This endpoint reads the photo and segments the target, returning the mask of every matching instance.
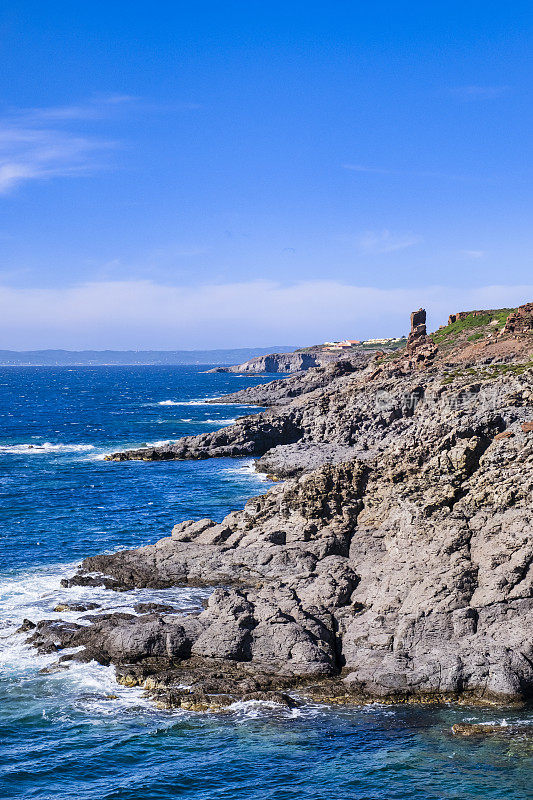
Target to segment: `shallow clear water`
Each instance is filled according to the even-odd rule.
[[[58,601],[96,600],[106,608],[130,609],[140,599],[168,599],[183,609],[198,608],[206,592],[186,589],[116,593],[99,589],[61,589],[59,582],[85,555],[155,541],[182,519],[209,516],[217,520],[268,486],[246,461],[229,459],[194,462],[105,462],[102,455],[115,449],[166,440],[219,427],[249,408],[203,405],[202,400],[264,379],[202,373],[203,368],[0,368],[0,796],[8,798],[107,798],[115,800],[149,800],[164,798],[284,800],[290,798],[465,800],[472,798],[523,800],[531,797],[531,761],[522,741],[460,740],[450,734],[452,722],[527,719],[526,713],[457,708],[371,707],[356,709],[306,706],[291,711],[256,703],[239,703],[221,715],[159,711],[143,698],[141,691],[116,685],[112,668],[75,664],[65,671],[44,675],[38,671],[56,658],[36,655],[14,631],[24,617],[78,619],[82,614],[52,612]]]

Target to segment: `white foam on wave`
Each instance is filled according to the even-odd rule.
[[[74,587],[67,589],[60,586],[61,578],[72,575],[77,566],[76,562],[36,568],[0,577],[0,674],[9,680],[8,692],[18,692],[20,686],[25,686],[25,703],[43,703],[43,716],[53,715],[55,719],[60,719],[62,715],[89,714],[88,721],[99,724],[102,715],[117,716],[126,712],[147,713],[160,716],[171,713],[158,711],[143,694],[142,689],[121,686],[116,682],[114,668],[101,666],[95,662],[83,663],[72,661],[58,666],[57,657],[73,651],[67,649],[51,654],[40,654],[25,641],[32,632],[16,632],[25,618],[35,623],[43,619],[70,621],[84,624],[84,617],[118,611],[135,614],[133,606],[140,602],[154,602],[172,605],[180,614],[199,610],[211,591],[206,589],[177,588],[160,590],[140,589],[124,592],[117,592],[99,587]],[[57,612],[53,610],[59,603],[79,604],[98,603],[98,608],[82,612],[67,611]],[[51,696],[46,684],[53,680],[58,686]],[[51,671],[42,675],[43,668]]]
[[[179,612],[189,612],[199,610],[211,591],[204,589],[174,588],[157,590],[149,589],[137,589],[125,592],[117,592],[101,587],[81,587],[63,588],[60,584],[61,579],[72,575],[77,567],[77,562],[36,568],[0,578],[0,666],[18,671],[20,646],[27,635],[16,634],[16,630],[26,618],[34,622],[44,619],[51,619],[83,623],[83,617],[88,614],[99,614],[119,611],[134,614],[134,605],[140,602],[155,602],[171,605]],[[54,608],[59,604],[84,604],[97,603],[99,608],[89,611],[67,611],[55,612]],[[35,660],[35,651],[31,650],[32,656]]]
[[[71,575],[77,564],[70,563],[30,570],[0,579],[0,672],[9,682],[8,692],[19,697],[27,713],[34,713],[35,707],[47,719],[56,722],[71,722],[82,718],[88,724],[122,723],[130,719],[145,719],[161,724],[173,724],[178,716],[196,716],[198,712],[157,709],[140,687],[126,687],[117,683],[113,666],[103,666],[95,662],[83,663],[74,660],[58,664],[58,655],[75,654],[76,648],[63,649],[60,653],[40,654],[25,641],[31,633],[17,633],[17,628],[25,617],[37,622],[41,618],[83,623],[83,616],[113,611],[134,612],[133,605],[139,601],[167,603],[184,612],[196,610],[209,593],[209,589],[175,589],[155,590],[141,589],[119,593],[101,588],[83,587],[61,588],[60,577]],[[303,707],[291,708],[269,701],[251,700],[234,702],[226,710],[237,724],[267,717],[287,720],[325,714],[324,706],[306,703]],[[58,602],[80,603],[85,602],[100,602],[101,608],[86,612],[52,612]]]
[[[19,714],[31,715],[42,710],[42,717],[55,723],[69,723],[81,719],[86,723],[99,726],[109,721],[115,723],[126,722],[131,715],[141,715],[158,721],[166,718],[171,722],[170,713],[156,709],[140,687],[126,687],[117,683],[113,666],[103,666],[94,661],[87,663],[73,661],[57,665],[58,654],[38,654],[34,648],[26,643],[27,633],[15,634],[6,641],[2,640],[0,662],[2,675],[8,678],[7,697],[16,696]]]
[[[158,440],[156,441],[143,443],[140,447],[163,447],[171,444],[176,440],[167,439],[165,440]]]
[[[0,453],[23,455],[35,455],[53,453],[68,453],[85,452],[94,449],[94,445],[88,444],[55,444],[48,442],[44,442],[40,444],[32,443],[23,443],[11,445],[0,445]]]
[[[176,588],[156,590],[152,589],[136,589],[124,592],[117,592],[101,587],[78,587],[64,588],[59,584],[62,578],[70,577],[77,570],[78,562],[40,567],[0,578],[0,624],[4,628],[10,625],[14,627],[19,626],[24,618],[29,618],[33,621],[49,618],[77,621],[85,612],[53,612],[54,607],[60,603],[78,604],[83,603],[97,603],[101,608],[96,609],[94,613],[119,610],[134,613],[132,606],[139,602],[157,602],[170,604],[182,611],[188,611],[200,608],[203,599],[209,595],[209,589]]]
[[[175,438],[138,443],[126,446],[120,449],[129,449],[159,448],[172,445],[177,443],[181,437],[178,433]],[[232,424],[236,421],[235,418],[223,419],[214,419],[210,418],[205,420],[198,420],[186,419],[178,420],[178,422],[182,422],[198,424],[218,425],[222,426]],[[105,460],[105,456],[113,452],[108,449],[97,454],[91,455],[89,460]]]
[[[186,401],[177,401],[169,399],[158,402],[154,404],[150,403],[149,405],[167,406],[208,406],[212,407],[212,401],[219,399],[220,396],[214,395],[201,399],[194,399]],[[224,402],[219,405],[248,408],[251,404],[241,403]]]
[[[126,445],[119,449],[123,450],[151,448],[156,448],[168,446],[176,443],[179,437],[174,438],[176,439],[170,439],[151,441],[150,442],[146,441],[144,442]],[[108,455],[111,451],[107,450]],[[106,454],[103,454],[104,459]]]
[[[261,482],[271,482],[266,473],[259,472],[255,470],[255,459],[251,459],[237,467],[229,467],[222,470],[224,473],[242,475],[248,477],[252,477]]]
[[[202,424],[212,424],[227,425],[232,424],[236,422],[236,418],[222,419],[214,419],[210,418],[205,420],[199,420],[198,422]]]
[[[509,727],[510,725],[523,727],[527,728],[533,726],[533,716],[525,719],[521,716],[516,720],[511,717],[510,719],[505,718],[499,719],[489,719],[481,720],[475,716],[470,716],[463,719],[464,722],[469,723],[474,723],[478,725],[488,726],[492,727],[496,726],[503,727]]]
[[[73,710],[85,712],[96,716],[95,725],[101,716],[115,715],[131,709],[132,705],[152,710],[153,706],[140,687],[124,687],[116,681],[114,668],[110,666],[103,666],[94,661],[87,663],[80,663],[74,661],[70,663],[68,671],[60,671],[51,673],[46,677],[58,684],[58,690],[66,687],[73,701],[72,706]]]
[[[313,704],[306,701],[305,706],[295,707],[291,708],[272,701],[262,700],[243,700],[232,703],[225,709],[234,715],[234,721],[241,724],[253,719],[257,719],[275,716],[281,719],[293,719],[301,717],[315,717],[324,714],[325,707],[323,705]]]
[[[195,399],[187,401],[175,401],[170,399],[157,402],[156,405],[161,406],[194,406],[211,405],[208,401],[216,398],[212,397],[214,398]]]
[[[83,460],[88,461],[104,461],[106,457],[109,453],[109,451],[103,451],[98,453],[97,453],[86,456]]]

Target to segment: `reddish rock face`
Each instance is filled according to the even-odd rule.
[[[409,340],[415,337],[425,336],[427,332],[426,329],[426,313],[425,309],[421,308],[419,310],[411,313],[411,330],[409,336]]]
[[[522,424],[522,431],[526,433],[531,432],[533,431],[533,422],[526,422]]]
[[[512,431],[505,431],[498,434],[494,437],[494,440],[499,440],[513,437],[514,435]]]
[[[510,314],[503,329],[503,334],[510,334],[533,333],[533,301],[520,307],[515,311]]]
[[[421,308],[411,313],[411,330],[409,334],[403,364],[404,368],[411,369],[421,369],[430,360],[436,355],[437,347],[429,336],[427,336],[426,325],[426,313],[425,309]]]

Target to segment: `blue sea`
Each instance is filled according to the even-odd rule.
[[[56,603],[96,599],[106,609],[129,610],[138,600],[166,599],[183,609],[198,609],[207,591],[183,589],[118,593],[99,589],[61,589],[60,582],[87,555],[150,543],[166,535],[177,521],[208,516],[217,520],[269,486],[248,460],[226,459],[195,462],[104,462],[105,454],[118,449],[169,440],[229,425],[235,417],[255,410],[233,405],[207,405],[205,399],[273,378],[204,373],[207,367],[135,367],[41,368],[0,368],[0,797],[9,798],[108,800],[151,800],[173,798],[196,800],[459,800],[532,800],[531,756],[522,740],[462,740],[450,734],[453,722],[498,722],[504,725],[528,718],[526,712],[462,707],[371,706],[355,708],[308,705],[290,710],[263,703],[237,703],[221,714],[159,711],[136,689],[122,687],[115,683],[113,669],[94,664],[74,665],[60,672],[40,673],[55,657],[37,655],[15,631],[23,619],[77,619],[81,614],[53,612]]]

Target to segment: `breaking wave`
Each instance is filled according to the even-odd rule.
[[[25,443],[9,445],[0,445],[0,453],[20,455],[35,455],[53,453],[65,453],[86,452],[94,449],[94,445],[86,444],[54,444],[49,442],[45,442],[41,444],[29,443]]]
[[[193,406],[210,405],[209,400],[215,398],[206,398],[202,399],[195,399],[187,401],[175,401],[170,399],[157,402],[156,405],[163,406]]]
[[[256,459],[250,459],[240,466],[236,467],[229,467],[222,470],[225,473],[241,475],[254,478],[259,481],[272,483],[271,482],[266,473],[256,471],[255,467]]]
[[[236,418],[222,419],[216,419],[208,418],[210,419],[201,420],[197,421],[202,424],[214,424],[227,425],[232,424],[236,422]]]

